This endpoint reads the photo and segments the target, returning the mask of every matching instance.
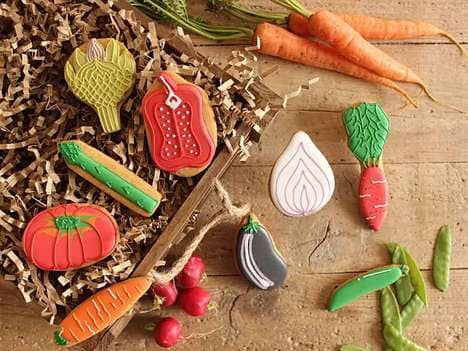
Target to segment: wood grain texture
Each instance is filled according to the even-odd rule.
[[[261,72],[278,64],[279,70],[264,80],[278,94],[288,93],[315,76],[320,76],[320,82],[300,97],[290,101],[289,110],[280,115],[246,164],[236,163],[223,178],[223,183],[237,201],[250,201],[256,214],[268,228],[289,265],[290,277],[285,287],[275,292],[265,293],[251,289],[235,272],[232,260],[232,237],[238,228],[235,224],[221,225],[208,236],[197,253],[205,259],[210,277],[206,284],[218,305],[218,310],[201,319],[189,318],[176,309],[136,317],[114,345],[117,351],[158,350],[150,333],[143,331],[144,325],[166,315],[174,315],[184,323],[184,335],[192,337],[175,350],[329,350],[335,350],[342,343],[372,346],[372,350],[382,350],[382,342],[377,294],[371,295],[332,315],[324,310],[333,288],[356,273],[390,261],[383,243],[393,240],[406,246],[421,266],[428,286],[429,308],[410,328],[407,335],[428,349],[463,351],[468,349],[468,305],[463,302],[468,292],[467,265],[468,245],[465,233],[468,220],[466,205],[468,197],[468,118],[433,103],[420,96],[421,109],[404,108],[400,98],[391,91],[333,73],[321,71],[262,56],[258,60]],[[390,118],[390,135],[384,151],[385,170],[390,184],[390,205],[388,217],[381,232],[376,235],[368,230],[359,213],[357,190],[359,182],[359,166],[348,149],[339,111],[362,100],[380,101]],[[272,165],[293,134],[301,129],[307,132],[332,164],[337,184],[333,200],[317,215],[298,220],[281,216],[269,200],[268,181]],[[456,49],[439,37],[379,46],[413,67],[427,82],[437,96],[468,110],[468,61],[460,57]],[[442,2],[423,0],[383,1],[305,0],[311,6],[326,6],[332,10],[351,11],[395,18],[415,18],[430,21],[446,29],[463,41],[468,41],[468,8],[464,0],[449,0]],[[13,289],[0,287],[0,319],[2,348],[19,350],[54,350],[51,327],[21,301],[22,297]],[[452,226],[454,237],[452,260],[451,288],[443,295],[430,285],[432,248],[439,227],[446,223]],[[235,45],[214,43],[196,38],[200,51],[223,64]],[[203,202],[201,224],[220,208],[214,194]],[[190,5],[196,15],[210,16],[221,23],[227,23],[226,19],[204,12],[202,0],[190,0]],[[267,0],[243,0],[265,9],[272,8]],[[419,92],[417,88],[408,87],[415,97]]]

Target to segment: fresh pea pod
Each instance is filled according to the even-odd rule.
[[[391,325],[386,324],[383,332],[385,341],[392,349],[400,351],[425,351],[426,349],[416,344],[407,338],[400,332],[395,328]]]
[[[433,280],[434,284],[438,289],[442,291],[446,291],[449,285],[450,267],[451,252],[452,240],[452,236],[451,231],[448,225],[441,228],[437,237],[434,251],[433,262]]]
[[[344,345],[340,347],[340,351],[371,351],[367,348],[359,347],[360,346],[348,345]]]
[[[401,321],[403,329],[406,329],[417,316],[424,308],[425,306],[423,302],[420,298],[418,294],[415,293],[407,304],[401,311]]]
[[[393,243],[391,243],[386,245],[388,249],[392,256],[398,246],[405,255],[412,285],[415,291],[419,296],[422,302],[427,306],[427,296],[425,283],[421,273],[414,259],[405,248],[400,245]]]
[[[384,326],[388,324],[393,326],[395,328],[400,332],[402,331],[402,325],[399,307],[398,302],[391,288],[387,287],[382,290],[381,297],[381,307],[382,321]],[[388,351],[394,350],[385,342],[385,350]]]
[[[329,311],[335,311],[340,308],[367,294],[384,288],[394,283],[403,276],[408,273],[408,267],[401,265],[392,265],[388,266],[380,267],[365,273],[345,282],[339,287],[335,291],[332,296],[328,307]]]
[[[410,276],[408,275],[403,277],[395,283],[396,292],[396,296],[400,305],[400,306],[404,306],[408,303],[412,296],[414,291],[413,285],[412,285]],[[407,260],[405,254],[400,247],[396,247],[393,253],[392,258],[392,264],[400,264],[407,265]]]

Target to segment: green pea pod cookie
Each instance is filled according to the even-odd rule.
[[[371,351],[367,348],[359,347],[360,346],[348,345],[344,345],[340,347],[340,351]]]
[[[418,294],[414,293],[411,299],[410,300],[401,311],[401,318],[402,328],[405,329],[409,327],[409,326],[412,322],[424,308],[425,306],[423,302],[420,298]]]
[[[384,328],[383,332],[385,341],[392,349],[400,351],[425,351],[426,349],[416,344],[402,335],[402,333],[392,326],[387,324]]]
[[[441,228],[437,237],[434,251],[433,260],[433,283],[438,289],[442,291],[446,291],[449,287],[450,265],[451,252],[452,240],[452,236],[451,231],[448,225],[446,225]]]
[[[392,256],[398,246],[402,251],[406,257],[407,265],[409,269],[409,276],[411,280],[412,285],[415,291],[418,295],[423,303],[427,306],[427,299],[426,286],[424,280],[420,271],[414,259],[404,247],[398,244],[393,243],[386,244],[388,250]]]
[[[408,272],[408,267],[400,265],[391,265],[389,266],[380,267],[360,275],[347,281],[337,288],[331,298],[328,309],[332,312],[337,310],[365,295],[384,288],[394,283]]]
[[[399,306],[404,306],[408,303],[412,296],[414,291],[413,285],[412,285],[410,276],[408,275],[403,277],[395,283],[396,292],[396,296],[398,300]],[[393,253],[392,258],[392,263],[394,264],[407,265],[407,261],[405,253],[398,247],[396,247]]]

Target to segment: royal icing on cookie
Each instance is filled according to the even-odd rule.
[[[60,324],[61,329],[54,333],[56,344],[69,347],[86,340],[108,327],[131,309],[138,300],[142,297],[152,284],[151,280],[145,277],[138,277],[125,280],[107,287],[96,293],[72,310]]]
[[[375,231],[380,230],[386,216],[388,203],[388,185],[383,171],[378,167],[369,167],[364,169],[361,175],[359,190],[361,212],[371,228]]]
[[[101,207],[89,204],[68,204],[57,206],[43,211],[36,215],[29,223],[24,232],[22,241],[24,251],[29,261],[42,270],[51,271],[61,271],[81,268],[101,260],[113,252],[119,240],[119,232],[117,224],[108,211]]]
[[[389,124],[388,118],[382,108],[378,104],[362,103],[356,107],[352,107],[346,110],[343,115],[343,119],[348,136],[348,146],[353,153],[360,162],[362,167],[362,171],[359,190],[361,212],[371,228],[376,231],[380,230],[386,216],[388,203],[388,186],[383,169],[381,168],[383,163],[382,158],[383,149],[388,136]]]
[[[142,109],[148,134],[151,156],[158,167],[169,172],[174,173],[185,168],[203,168],[211,162],[214,156],[216,146],[207,128],[204,117],[205,104],[209,104],[208,98],[199,87],[190,83],[177,83],[173,73],[162,72],[158,78],[163,87],[152,90],[143,98]]]
[[[288,216],[306,216],[315,213],[324,207],[332,197],[334,191],[335,183],[333,172],[328,162],[324,156],[306,133],[301,131],[295,134],[287,147],[277,161],[273,169],[270,182],[270,190],[272,199],[276,207],[284,214]]]
[[[389,127],[388,117],[379,104],[373,103],[362,103],[356,107],[351,107],[344,112],[343,118],[348,137],[348,147],[360,162],[365,166],[372,164],[378,164],[378,160],[381,156],[387,139]]]
[[[93,39],[85,45],[74,50],[72,55],[65,65],[65,78],[72,92],[81,100],[92,107],[97,112],[103,129],[105,133],[111,133],[117,131],[121,128],[119,112],[120,106],[130,92],[134,84],[136,75],[136,64],[134,58],[123,44],[113,39]]]
[[[252,213],[244,223],[237,237],[236,252],[236,263],[240,272],[248,281],[252,285],[259,289],[267,290],[279,287],[286,281],[288,269],[285,262],[277,250],[270,234],[267,230]]]
[[[128,207],[144,216],[149,216],[154,213],[160,202],[161,195],[151,186],[114,160],[99,151],[80,141],[67,141],[59,144],[60,153],[70,168],[98,187],[105,191]]]

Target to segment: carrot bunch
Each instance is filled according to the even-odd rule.
[[[429,23],[418,21],[401,21],[389,20],[368,16],[343,13],[335,13],[325,10],[318,10],[314,13],[306,9],[296,0],[271,0],[291,11],[290,14],[256,11],[247,8],[231,0],[209,0],[210,7],[217,10],[221,10],[247,21],[264,22],[287,26],[288,30],[297,36],[308,40],[301,40],[273,26],[267,26],[263,23],[258,24],[254,36],[261,40],[260,52],[308,65],[332,70],[392,88],[404,96],[411,104],[415,105],[414,101],[395,83],[398,81],[418,84],[432,100],[439,102],[430,92],[422,79],[408,67],[394,59],[366,40],[376,40],[410,39],[420,37],[441,35],[446,37],[456,44],[462,54],[466,55],[466,51],[460,43],[448,33]],[[454,106],[446,105],[457,110]],[[350,63],[358,66],[351,66]]]
[[[431,94],[423,80],[407,66],[396,60],[367,41],[367,39],[393,39],[412,38],[425,35],[445,35],[455,42],[463,53],[464,48],[447,33],[427,23],[406,21],[391,21],[365,16],[356,16],[345,14],[335,14],[326,10],[319,10],[313,13],[304,8],[297,0],[271,0],[291,11],[290,15],[251,10],[238,4],[233,0],[208,0],[209,7],[218,11],[222,10],[248,21],[259,21],[254,31],[241,27],[224,27],[211,25],[189,16],[189,11],[176,11],[174,6],[168,5],[168,1],[158,0],[131,0],[131,3],[139,7],[154,18],[172,23],[213,40],[224,40],[251,37],[255,46],[260,43],[259,52],[268,55],[314,67],[333,71],[393,89],[403,96],[412,106],[417,106],[415,102],[404,89],[399,86],[397,81],[418,84],[431,99],[438,102]],[[181,5],[185,6],[185,0],[171,0]],[[287,25],[288,29],[283,28],[282,25]]]

